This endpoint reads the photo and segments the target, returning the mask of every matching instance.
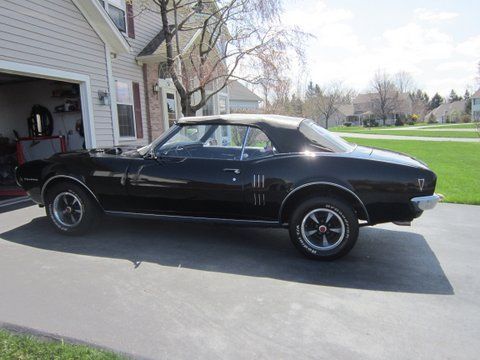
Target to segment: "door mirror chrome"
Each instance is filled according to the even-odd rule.
[[[159,157],[155,154],[154,150],[152,150],[148,152],[144,157],[146,159],[157,160],[158,158]]]

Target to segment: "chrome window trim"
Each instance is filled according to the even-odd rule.
[[[74,181],[82,185],[94,198],[100,206],[101,207],[102,207],[97,197],[89,187],[83,182],[76,178],[72,176],[66,175],[56,175],[51,177],[43,184],[41,192],[41,199],[43,204],[45,204],[45,192],[47,187],[49,183],[56,179],[61,178],[66,178]]]
[[[279,214],[279,222],[281,222],[282,216],[286,201],[290,198],[290,196],[299,190],[309,186],[318,185],[322,185],[333,186],[343,190],[349,193],[355,197],[362,207],[362,208],[365,213],[368,223],[370,223],[370,218],[366,207],[363,202],[359,197],[359,196],[349,189],[344,186],[335,183],[329,182],[325,182],[321,181],[319,182],[312,182],[301,185],[290,191],[286,196],[282,202],[280,207]]]
[[[244,156],[244,153],[248,136],[250,132],[250,126],[248,126],[244,137],[241,151],[240,158],[239,160],[242,161]]]

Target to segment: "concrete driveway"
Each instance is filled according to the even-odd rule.
[[[49,226],[42,210],[33,206],[0,214],[0,321],[93,343],[140,357],[183,359],[321,358],[390,359],[477,359],[480,352],[480,207],[442,204],[418,220],[409,228],[387,225],[362,229],[357,246],[349,256],[337,262],[321,263],[307,260],[296,253],[285,230],[233,228],[225,226],[172,223],[118,219],[109,220],[88,236],[73,238],[57,235]]]

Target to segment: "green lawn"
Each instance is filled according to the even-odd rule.
[[[474,123],[464,123],[466,124],[456,125],[449,124],[445,125],[439,125],[439,124],[431,126],[431,128],[435,129],[436,128],[443,128],[447,129],[449,128],[456,129],[454,128],[461,129],[466,129],[473,128],[477,127],[478,124]]]
[[[462,203],[480,205],[480,143],[442,142],[429,142],[405,140],[389,140],[350,138],[346,138],[347,141],[361,145],[383,148],[406,153],[424,161],[437,174],[438,178],[436,192],[443,194],[446,202]]]
[[[357,127],[353,128],[347,127],[343,127],[341,128],[337,127],[331,129],[331,131],[338,132],[352,133],[371,134],[389,135],[412,136],[432,137],[465,138],[480,138],[479,133],[474,131],[465,132],[452,130],[450,131],[435,131],[431,130],[427,131],[423,131],[422,129],[400,130],[394,127],[382,128],[365,128]]]
[[[41,341],[31,336],[19,335],[14,334],[0,329],[0,360],[4,360],[19,359],[24,360],[53,359],[57,360],[84,359],[95,360],[99,359],[104,360],[114,360],[125,359],[118,355],[108,352],[91,348],[86,346],[65,344],[60,342]]]
[[[365,127],[361,126],[352,126],[348,127],[344,126],[338,126],[334,127],[329,127],[328,130],[330,131],[347,132],[345,131],[354,132],[360,131],[360,132],[370,129]],[[391,125],[389,126],[380,126],[373,128],[369,128],[372,129],[381,130],[385,129],[386,130],[393,130],[398,128],[398,127]],[[422,122],[420,123],[416,123],[413,125],[405,125],[404,128],[408,127],[413,129],[418,126],[427,126],[430,124]]]

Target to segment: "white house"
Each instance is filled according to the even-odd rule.
[[[480,121],[480,89],[473,94],[473,95],[471,99],[472,103],[472,114],[471,112],[472,117],[472,121]]]

